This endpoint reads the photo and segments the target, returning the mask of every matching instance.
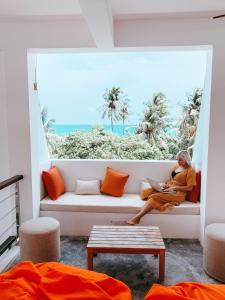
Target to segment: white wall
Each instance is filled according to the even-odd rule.
[[[11,176],[19,174],[24,175],[24,180],[20,181],[21,205],[21,216],[22,220],[30,218],[32,215],[32,191],[31,168],[30,134],[29,117],[28,87],[27,74],[27,59],[26,50],[18,48],[12,48],[5,50],[5,60],[6,82],[7,108],[7,113],[6,115],[7,119],[9,150],[10,172]]]
[[[5,71],[4,60],[4,56],[3,52],[0,52],[0,167],[0,181],[7,179],[9,176],[9,165],[8,144],[8,137],[7,126],[6,109],[6,105],[5,84]]]
[[[40,127],[36,122],[39,116],[36,97],[32,92],[32,79],[34,68],[34,57],[27,57],[28,49],[35,47],[39,48],[78,47],[88,47],[94,45],[88,29],[82,20],[77,21],[43,22],[35,22],[31,23],[27,22],[4,22],[0,23],[0,47],[4,55],[4,59],[6,78],[6,82],[5,86],[6,92],[6,109],[0,114],[7,120],[6,129],[8,133],[4,138],[8,138],[8,150],[4,153],[9,155],[9,175],[23,174],[24,178],[20,183],[20,202],[21,220],[22,222],[38,215],[39,209],[39,204],[36,199],[40,199],[40,188],[37,187],[40,180],[40,164],[48,165],[44,160],[45,152],[44,145],[37,147],[38,143],[43,136]],[[28,70],[27,59],[29,59],[30,86],[28,90]],[[41,153],[43,161],[38,157]],[[31,113],[32,119],[30,118]]]
[[[140,20],[136,19],[132,20],[117,20],[115,23],[115,43],[117,47],[169,47],[173,46],[214,45],[218,44],[223,36],[225,27],[224,20],[203,19],[163,19],[159,20],[155,19],[150,20],[144,19]]]
[[[41,191],[41,187],[42,185],[40,173],[41,173],[42,165],[48,164],[50,167],[50,162],[49,162],[47,145],[42,123],[41,120],[41,114],[40,107],[38,99],[38,91],[34,90],[35,75],[36,63],[36,53],[28,53],[28,77],[29,95],[30,129],[31,158],[32,185],[32,191],[33,217],[38,217],[40,209],[40,199],[42,198]]]
[[[209,224],[213,222],[225,222],[225,196],[223,192],[223,188],[225,185],[225,158],[224,156],[225,150],[225,85],[224,81],[225,75],[225,45],[221,39],[219,39],[213,50],[212,86],[211,96],[212,102],[210,110],[209,144],[208,153],[208,176],[207,174],[206,204],[205,208],[206,224]]]
[[[201,109],[199,118],[197,131],[196,135],[195,144],[193,157],[194,165],[197,170],[201,170],[201,204],[200,211],[201,209],[200,219],[200,223],[202,229],[200,233],[200,240],[203,244],[204,236],[204,229],[206,221],[206,207],[207,201],[211,201],[207,197],[208,160],[209,131],[210,108],[211,90],[212,65],[212,50],[209,50],[207,54],[207,62],[205,82],[204,86],[204,90],[202,98]]]
[[[7,120],[6,98],[5,83],[5,77],[4,54],[0,51],[0,181],[7,180],[10,176],[10,170],[8,141]],[[16,213],[15,190],[15,185],[10,186],[4,189],[0,190],[0,245],[11,235],[16,235]],[[0,259],[2,260],[2,256]]]
[[[205,46],[208,50],[208,45],[213,46],[213,65],[210,122],[209,128],[208,173],[207,182],[205,182],[206,208],[205,213],[205,222],[225,221],[225,202],[220,191],[224,183],[225,160],[223,156],[225,152],[225,142],[223,137],[224,127],[223,117],[225,113],[225,87],[224,83],[225,73],[225,62],[224,58],[225,48],[223,41],[225,26],[224,20],[201,19],[159,20],[136,20],[116,20],[114,29],[116,50],[122,49],[143,49],[141,47],[146,47],[154,49],[161,47],[165,49],[176,46]],[[0,48],[4,51],[6,59],[5,63],[7,80],[6,88],[7,92],[7,115],[9,138],[9,152],[11,171],[25,174],[22,192],[24,197],[23,204],[23,219],[31,217],[33,213],[31,169],[31,142],[29,124],[29,104],[27,84],[27,67],[26,62],[27,48],[59,48],[80,49],[84,48],[94,50],[94,42],[86,25],[82,20],[58,21],[49,22],[33,22],[2,23],[0,27]],[[203,221],[202,228],[202,233],[205,225]]]

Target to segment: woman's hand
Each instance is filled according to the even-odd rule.
[[[165,189],[169,188],[169,184],[165,183],[161,184],[161,186],[164,190]]]
[[[191,191],[193,188],[193,186],[174,186],[170,187],[172,188],[176,191],[185,191],[183,192]]]
[[[169,187],[165,189],[163,189],[163,192],[175,192],[176,191],[174,187]]]

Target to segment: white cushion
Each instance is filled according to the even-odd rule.
[[[59,197],[56,201],[52,200],[48,197],[44,198],[41,202],[40,206],[42,211],[57,211],[80,212],[85,212],[108,213],[129,213],[136,214],[145,203],[146,202],[141,200],[138,194],[125,194],[121,197],[116,197],[105,195],[77,195],[73,193],[67,192]],[[151,213],[158,214],[171,214],[200,215],[200,207],[199,203],[193,203],[185,201],[180,206],[176,206],[174,209],[163,212],[160,212],[156,210],[151,211]]]
[[[76,194],[83,195],[93,195],[100,194],[100,181],[98,180],[76,180]]]
[[[146,181],[142,181],[140,185],[140,192],[141,192],[146,189],[151,188],[150,184],[148,184],[150,183]]]

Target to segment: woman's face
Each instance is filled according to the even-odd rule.
[[[186,167],[187,164],[185,160],[180,157],[179,158],[178,156],[177,161],[179,165],[179,166],[184,167]]]

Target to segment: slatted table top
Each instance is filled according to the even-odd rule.
[[[87,247],[88,249],[92,248],[99,249],[135,249],[139,250],[141,249],[164,250],[165,246],[160,232],[159,228],[154,226],[106,226],[94,225],[92,228]]]

